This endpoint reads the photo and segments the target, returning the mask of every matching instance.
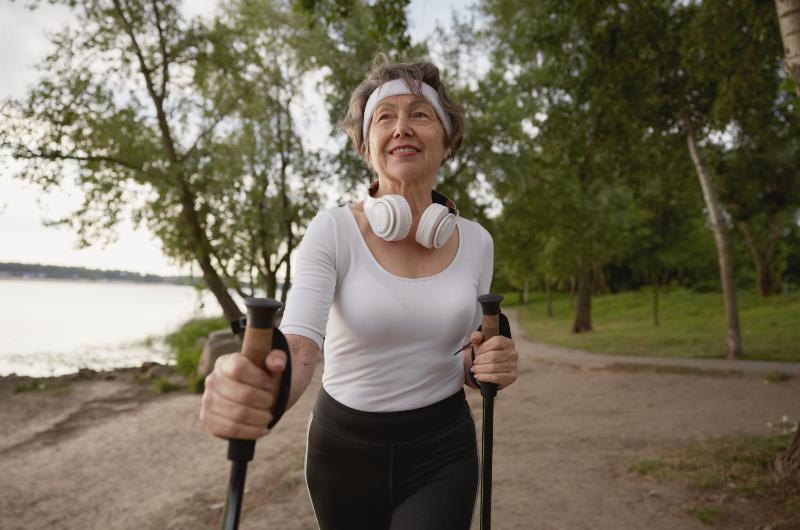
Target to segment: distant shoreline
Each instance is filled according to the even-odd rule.
[[[164,285],[187,286],[191,288],[192,284],[167,281],[146,281],[122,278],[96,278],[74,277],[38,276],[24,276],[10,275],[0,272],[0,281],[14,280],[31,281],[39,281],[44,282],[51,281],[74,282],[96,283],[99,284],[104,283],[123,284],[127,283],[141,285]]]
[[[163,276],[116,270],[103,270],[78,267],[16,263],[0,263],[0,279],[45,280],[59,280],[105,282],[118,282],[154,284],[167,284],[191,286],[202,285],[202,279],[185,276]]]

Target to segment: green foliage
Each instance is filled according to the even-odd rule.
[[[127,216],[153,230],[167,254],[180,263],[196,262],[230,319],[240,312],[227,290],[249,295],[256,287],[273,296],[281,274],[291,281],[290,258],[321,201],[322,188],[333,174],[348,188],[373,176],[351,148],[340,140],[333,158],[304,147],[296,117],[309,81],[317,82],[333,125],[343,116],[352,90],[363,78],[375,53],[384,52],[397,61],[419,59],[434,51],[452,93],[467,109],[467,127],[462,148],[441,169],[439,187],[459,204],[463,215],[482,222],[495,236],[497,286],[562,285],[586,271],[605,271],[611,292],[678,279],[682,285],[708,291],[720,289],[713,243],[686,146],[686,124],[695,127],[738,240],[732,244],[741,288],[775,277],[774,289],[800,283],[800,157],[796,99],[787,90],[780,64],[782,53],[773,5],[768,2],[620,2],[481,0],[474,14],[453,18],[453,30],[424,43],[413,43],[408,32],[408,0],[239,0],[225,4],[212,20],[186,20],[176,0],[118,2],[79,0],[53,0],[75,11],[79,23],[52,36],[52,52],[40,63],[41,78],[22,101],[5,102],[0,109],[0,152],[25,163],[18,176],[45,189],[75,184],[85,193],[79,209],[53,222],[72,225],[84,245],[113,239],[113,228]],[[499,218],[488,219],[493,194],[503,209]],[[487,73],[473,66],[489,54]],[[704,356],[717,352],[698,338]],[[786,345],[766,349],[781,357]],[[694,338],[678,348],[694,350]],[[641,319],[643,337],[653,335]]]
[[[6,102],[1,109],[0,150],[25,163],[17,176],[45,189],[73,184],[84,192],[82,206],[56,222],[74,227],[84,245],[113,239],[115,225],[126,216],[146,225],[160,239],[164,253],[180,263],[197,262],[208,285],[230,319],[241,314],[229,292],[261,288],[272,297],[279,268],[289,280],[289,257],[319,202],[320,160],[302,146],[290,108],[299,98],[308,64],[299,59],[297,48],[308,37],[301,20],[280,0],[241,0],[228,5],[221,15],[210,21],[184,19],[177,0],[113,2],[61,0],[77,14],[77,24],[52,36],[52,51],[39,66],[42,77],[24,101]]]
[[[508,111],[507,125],[513,130],[521,122],[527,124],[522,134],[512,134],[520,146],[512,163],[493,169],[491,182],[503,202],[503,213],[497,224],[497,271],[519,289],[527,279],[539,285],[563,282],[583,270],[613,267],[629,276],[611,289],[636,287],[680,276],[682,282],[719,290],[718,270],[697,179],[686,149],[686,124],[700,131],[702,153],[712,161],[726,211],[742,234],[734,246],[739,283],[764,284],[772,274],[772,293],[780,289],[780,275],[789,280],[796,270],[792,241],[800,199],[795,103],[781,87],[781,49],[774,8],[769,2],[654,2],[626,3],[578,1],[568,5],[554,0],[525,3],[512,0],[484,0],[479,7],[488,18],[485,42],[491,45],[494,81],[514,93],[521,114]]]
[[[166,336],[165,341],[175,358],[177,371],[184,375],[189,376],[196,374],[197,366],[203,345],[202,341],[213,331],[228,328],[228,321],[223,317],[212,318],[193,319],[180,326],[178,330]]]
[[[155,390],[160,394],[164,394],[179,390],[182,388],[182,385],[178,384],[167,377],[163,376],[155,381],[154,386]]]
[[[313,36],[299,52],[324,73],[325,88],[324,93],[328,107],[329,120],[334,126],[344,117],[351,93],[367,74],[372,59],[381,51],[395,61],[409,61],[422,57],[425,52],[424,46],[412,45],[409,34],[406,10],[410,0],[378,0],[369,2],[365,0],[294,0],[294,10],[303,16]],[[333,174],[338,175],[342,185],[351,190],[357,185],[371,180],[374,176],[347,141],[342,137],[338,150],[330,162]]]
[[[672,289],[669,294],[662,293],[660,312],[661,326],[655,327],[652,322],[652,293],[647,290],[599,296],[593,302],[595,333],[576,335],[570,333],[570,297],[560,292],[554,295],[554,317],[548,318],[545,313],[543,293],[533,293],[529,310],[519,306],[520,321],[525,331],[533,339],[568,347],[606,354],[663,357],[698,357],[721,358],[725,353],[723,348],[724,326],[721,296],[717,293],[695,293],[682,289]],[[752,359],[800,362],[800,353],[796,347],[800,342],[800,331],[797,326],[797,317],[800,312],[800,300],[796,294],[764,299],[751,292],[740,292],[740,313],[745,352],[744,359]]]
[[[501,0],[482,2],[482,9],[490,18],[489,31],[494,50],[497,79],[515,92],[517,106],[523,110],[524,132],[516,136],[521,144],[513,167],[504,167],[505,178],[495,187],[503,200],[503,215],[499,221],[498,260],[500,270],[519,286],[523,279],[544,278],[549,282],[562,281],[613,262],[631,264],[646,278],[682,262],[686,251],[674,250],[702,213],[697,203],[698,195],[690,196],[683,182],[691,172],[683,144],[644,125],[640,118],[641,109],[632,106],[629,100],[648,97],[656,92],[647,73],[656,52],[649,48],[663,42],[669,28],[658,14],[606,3],[577,2],[567,8],[560,2],[519,3]]]

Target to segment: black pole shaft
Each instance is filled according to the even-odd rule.
[[[238,529],[242,503],[244,495],[244,491],[247,468],[247,462],[238,462],[234,461],[231,465],[231,470],[227,496],[225,503],[223,515],[223,530],[234,530]]]
[[[247,468],[248,463],[254,456],[255,440],[246,440],[230,439],[228,450],[228,458],[231,462],[231,469],[228,490],[223,515],[222,530],[237,530],[239,522],[244,493]]]
[[[483,419],[481,455],[482,459],[481,486],[481,502],[480,509],[481,515],[480,530],[490,530],[491,526],[492,468],[493,440],[493,421],[494,401],[494,397],[483,397]]]
[[[480,530],[491,530],[492,457],[493,449],[493,422],[494,400],[499,386],[493,383],[480,382],[480,389],[483,400],[483,416],[481,462],[481,503],[480,507],[481,517]],[[483,340],[486,341],[499,334],[499,325],[500,303],[504,298],[500,295],[489,293],[478,297],[478,301],[481,305],[483,316],[482,322]]]

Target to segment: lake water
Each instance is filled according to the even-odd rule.
[[[222,313],[214,297],[206,290],[202,296],[193,287],[162,284],[26,279],[7,279],[0,279],[0,375],[16,374],[36,376],[59,375],[74,372],[81,368],[104,369],[138,365],[145,361],[168,362],[169,355],[158,341],[152,346],[145,346],[142,341],[149,337],[160,337],[176,329],[181,323],[195,316],[216,316]]]

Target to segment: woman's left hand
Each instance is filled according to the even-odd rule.
[[[475,350],[475,359],[471,371],[479,382],[496,383],[501,390],[513,383],[517,378],[518,352],[512,339],[498,335],[483,343],[483,332],[475,331],[469,336]]]

